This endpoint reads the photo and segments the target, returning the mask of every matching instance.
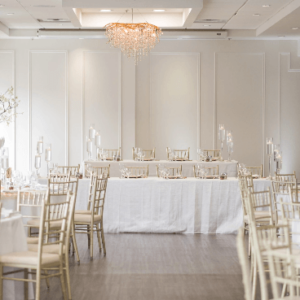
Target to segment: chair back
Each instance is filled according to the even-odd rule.
[[[70,177],[71,175],[70,171],[67,173],[51,173],[49,174],[49,178],[51,182],[63,182],[70,181]]]
[[[219,159],[221,155],[221,151],[219,149],[215,149],[213,150],[203,150],[203,156],[211,156],[216,159]]]
[[[243,279],[244,291],[244,299],[247,300],[252,300],[251,282],[250,278],[249,261],[245,245],[244,232],[243,228],[238,229],[237,242],[237,249],[239,260],[241,266]]]
[[[117,149],[102,149],[103,152],[106,152],[107,156],[106,159],[109,160],[113,160],[114,155],[115,155],[121,158],[121,147]]]
[[[76,166],[59,166],[57,167],[58,173],[63,174],[70,174],[70,176],[74,178],[74,176],[75,178],[78,172],[79,174],[80,166],[80,165]]]
[[[99,215],[101,216],[101,220],[103,220],[103,214],[105,201],[108,178],[104,177],[105,178],[99,178],[95,179],[93,187],[93,193],[91,206],[90,206],[92,214],[93,219],[95,215]]]
[[[190,147],[186,149],[178,149],[170,150],[172,149],[168,147],[166,148],[167,156],[168,161],[170,158],[170,153],[173,152],[175,156],[179,159],[185,160],[189,160],[190,158]]]
[[[205,167],[206,170],[208,170],[208,172],[207,176],[219,176],[219,165],[212,167]],[[197,172],[197,167],[195,164],[193,167],[193,173],[195,178],[197,177],[196,170]]]
[[[142,154],[144,155],[144,159],[150,160],[155,159],[155,148],[154,148],[150,150],[142,149],[141,150]],[[132,150],[132,156],[133,160],[136,160],[137,156],[135,151],[135,147],[133,147]]]
[[[85,178],[91,178],[92,175],[95,175],[99,177],[103,176],[110,177],[110,164],[107,165],[109,166],[92,166],[88,163],[86,163],[85,166]]]
[[[294,173],[290,174],[281,174],[275,173],[275,180],[278,181],[288,182],[292,182],[296,184],[297,182],[296,173],[294,170]]]
[[[169,173],[170,176],[176,176],[180,175],[181,177],[182,173],[182,165],[178,166],[180,167],[168,167],[164,168],[167,169]],[[156,165],[156,173],[157,177],[161,178],[161,175],[159,171],[159,165]]]
[[[17,200],[17,210],[22,216],[23,220],[25,219],[27,220],[22,223],[24,223],[24,227],[34,227],[36,226],[28,225],[27,223],[28,221],[40,218],[42,205],[49,202],[49,191],[47,190],[32,190],[24,191],[20,190],[18,191]]]
[[[298,257],[291,255],[290,252],[283,253],[273,249],[272,245],[269,245],[268,249],[266,253],[268,260],[270,274],[270,278],[273,296],[273,299],[298,299],[299,295],[300,283],[297,278],[297,272],[296,261],[298,261]],[[285,286],[285,290],[289,292],[289,297],[282,296],[282,287]]]
[[[59,245],[59,256],[62,257],[63,253],[63,245],[70,242],[65,240],[69,232],[70,236],[71,225],[73,217],[75,197],[70,191],[67,195],[65,202],[57,203],[54,204],[50,203],[43,202],[42,207],[42,211],[40,221],[39,235],[38,252],[39,262],[41,262],[42,254],[43,250],[43,246],[57,244]],[[50,238],[54,235],[58,235],[59,238],[54,241]],[[51,223],[55,224],[54,229],[52,227],[50,231]],[[58,221],[62,225],[58,228],[57,226]],[[65,253],[68,255],[68,252]]]
[[[145,165],[147,166],[125,166],[129,171],[130,172],[130,176],[137,177],[141,177],[145,178],[149,176],[149,165]]]
[[[261,166],[246,166],[246,168],[251,174],[252,175],[258,175],[260,178],[263,177],[263,165],[259,165]]]

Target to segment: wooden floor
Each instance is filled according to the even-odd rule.
[[[87,247],[86,236],[78,235],[78,243],[81,259],[81,264],[77,265],[72,256],[70,268],[72,291],[72,300],[91,300],[95,299],[112,300],[144,300],[177,299],[226,300],[243,299],[243,291],[242,278],[236,250],[236,235],[206,235],[200,234],[192,235],[170,234],[106,234],[107,257],[100,256],[95,242],[95,253],[94,260],[90,261]],[[59,279],[53,278],[50,283],[51,287],[47,290],[44,281],[42,285],[41,300],[56,300],[63,299]]]

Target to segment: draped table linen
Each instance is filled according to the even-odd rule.
[[[185,177],[194,177],[193,170],[193,166],[200,164],[204,165],[206,167],[214,167],[219,165],[219,174],[227,173],[228,177],[237,177],[237,161],[230,161],[232,162],[222,161],[204,162],[192,161],[174,162],[165,160],[157,161],[143,161],[145,162],[129,160],[119,161],[86,161],[81,163],[80,172],[84,174],[84,167],[85,163],[88,163],[95,167],[106,166],[110,165],[110,177],[119,177],[120,175],[119,164],[121,163],[127,166],[142,166],[149,165],[149,177],[156,176],[156,166],[160,164],[164,165],[167,167],[179,167],[181,164],[183,169],[181,174]]]
[[[0,256],[11,252],[16,252],[27,251],[27,241],[21,215],[14,216],[0,220]],[[15,300],[24,299],[24,289],[23,284],[16,281],[3,280],[3,299],[8,300]],[[33,283],[28,283],[29,291],[29,299],[33,299]],[[14,275],[7,275],[10,276],[20,277],[23,278],[24,274],[25,273],[21,272]],[[4,272],[10,271],[10,268],[4,268]]]

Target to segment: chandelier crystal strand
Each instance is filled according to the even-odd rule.
[[[160,28],[154,25],[147,23],[110,23],[105,26],[106,30],[106,35],[108,38],[108,43],[110,43],[112,47],[119,48],[129,58],[134,57],[136,65],[143,55],[147,55],[156,45],[160,41],[159,39],[162,32]]]

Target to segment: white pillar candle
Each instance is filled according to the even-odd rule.
[[[95,136],[95,143],[96,147],[100,147],[101,145],[101,137],[98,131]]]
[[[39,139],[37,143],[37,152],[38,154],[42,154],[43,152],[43,137],[41,137],[43,136],[39,137]]]
[[[89,137],[90,139],[94,139],[95,137],[96,130],[94,128],[92,124],[89,129]]]
[[[1,159],[1,167],[4,169],[8,169],[9,165],[9,160],[7,156],[2,156]]]
[[[92,150],[92,141],[93,140],[89,139],[87,141],[87,152],[90,152],[91,154]]]
[[[38,169],[41,167],[41,156],[38,154],[36,154],[35,157],[35,168]]]
[[[271,156],[273,152],[273,138],[267,138],[266,141],[266,151],[267,155]]]
[[[52,153],[51,146],[48,146],[45,150],[45,161],[50,162],[52,159]]]

